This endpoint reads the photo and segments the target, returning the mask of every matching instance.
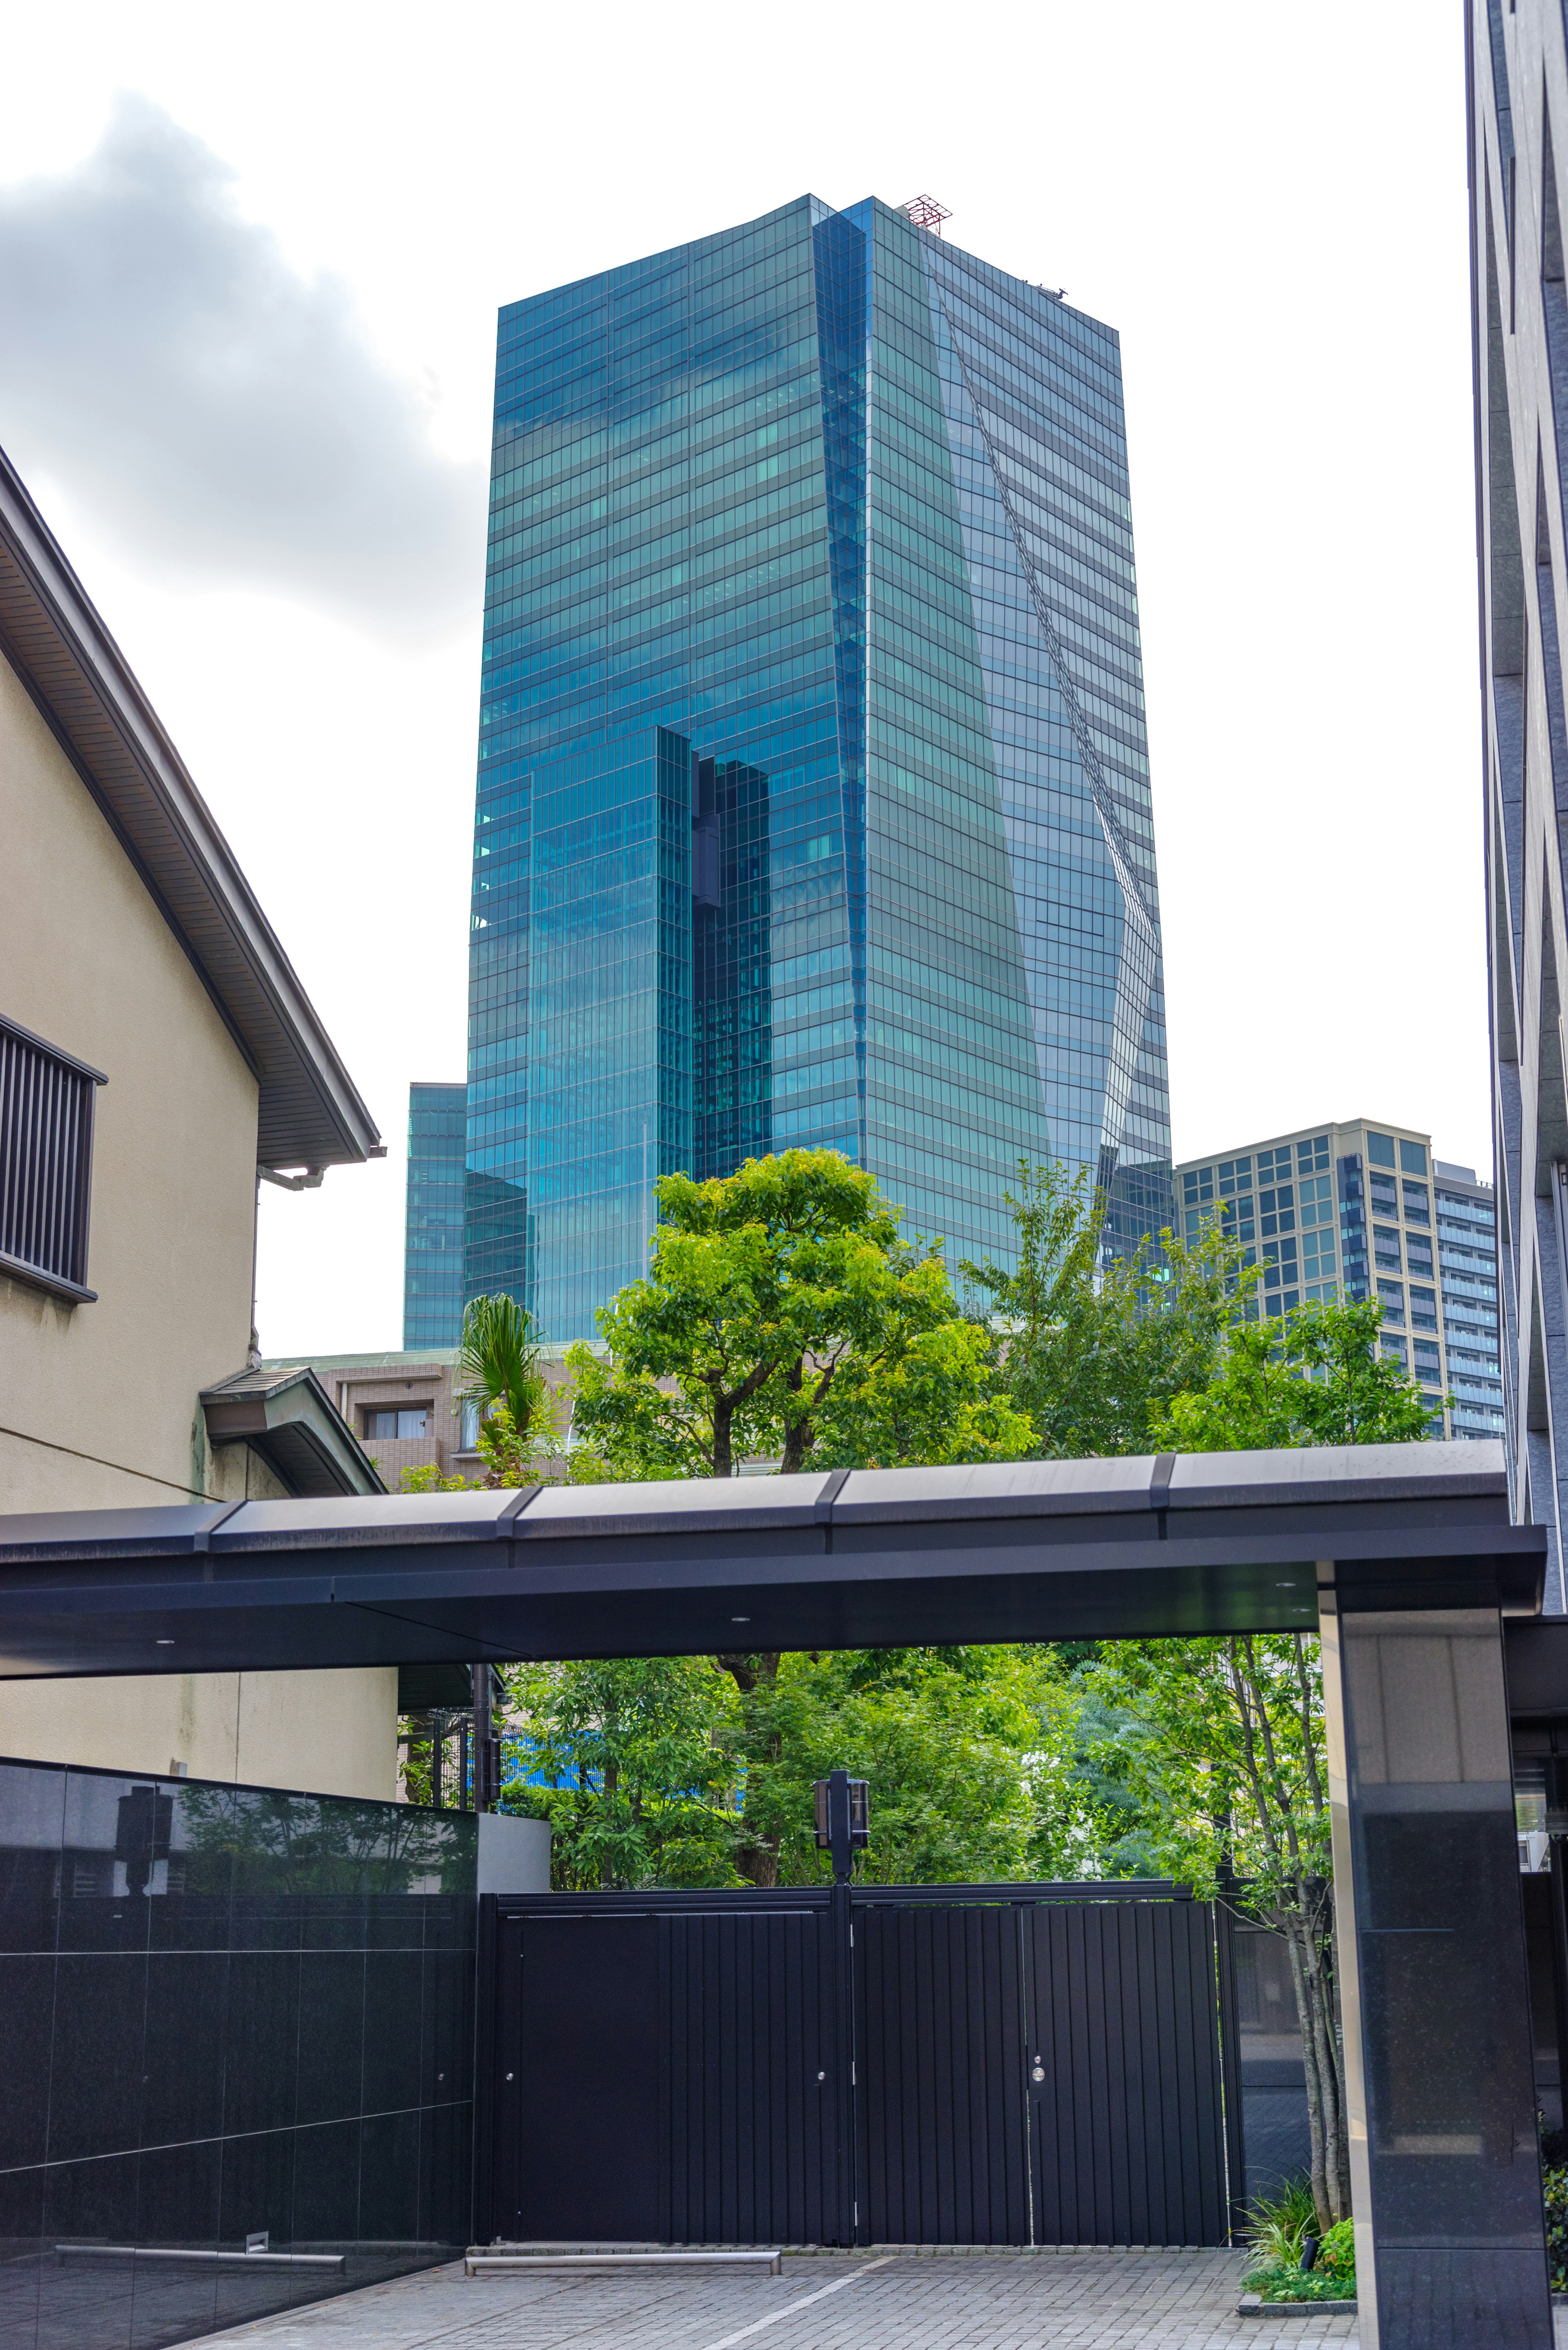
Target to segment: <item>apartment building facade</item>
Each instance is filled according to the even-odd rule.
[[[1287,1314],[1311,1302],[1381,1300],[1381,1350],[1419,1379],[1433,1406],[1433,1436],[1497,1438],[1504,1430],[1494,1195],[1469,1169],[1434,1159],[1428,1134],[1359,1118],[1275,1137],[1209,1158],[1180,1162],[1173,1170],[1179,1233],[1191,1241],[1213,1220],[1242,1245],[1246,1263],[1262,1265],[1257,1305],[1265,1315]]]

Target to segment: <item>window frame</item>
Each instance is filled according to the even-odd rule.
[[[0,1248],[0,1273],[73,1304],[97,1302],[99,1293],[87,1284],[93,1181],[97,1091],[109,1081],[105,1074],[0,1012],[0,1042],[10,1041],[80,1083],[77,1097],[78,1127],[69,1177],[75,1197],[64,1211],[69,1222],[69,1271]],[[10,1127],[14,1106],[22,1092],[15,1074],[6,1074],[10,1055],[0,1055],[0,1135]],[[0,1159],[0,1217],[8,1214],[13,1162]]]

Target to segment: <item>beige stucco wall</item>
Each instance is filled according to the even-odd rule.
[[[0,1011],[109,1076],[98,1093],[88,1280],[99,1302],[73,1306],[0,1274],[0,1511],[104,1507],[278,1491],[264,1465],[241,1446],[210,1452],[197,1399],[202,1389],[245,1367],[252,1319],[257,1085],[190,961],[4,656],[0,661]],[[187,1702],[174,1679],[0,1685],[0,1752],[152,1770],[186,1759],[193,1773],[389,1797],[396,1793],[395,1672],[197,1677]],[[184,1755],[177,1740],[183,1721],[196,1745]]]

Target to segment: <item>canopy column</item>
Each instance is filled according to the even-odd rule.
[[[1551,2350],[1552,2339],[1501,1615],[1496,1606],[1359,1612],[1330,1586],[1319,1592],[1361,2350],[1438,2350],[1486,2342]]]

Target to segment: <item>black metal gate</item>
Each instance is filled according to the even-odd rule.
[[[1169,1886],[1120,1884],[547,1897],[487,1901],[481,1956],[495,1984],[480,2054],[478,2235],[509,2240],[688,2243],[1225,2243],[1242,2175],[1240,2121],[1224,1918]]]

